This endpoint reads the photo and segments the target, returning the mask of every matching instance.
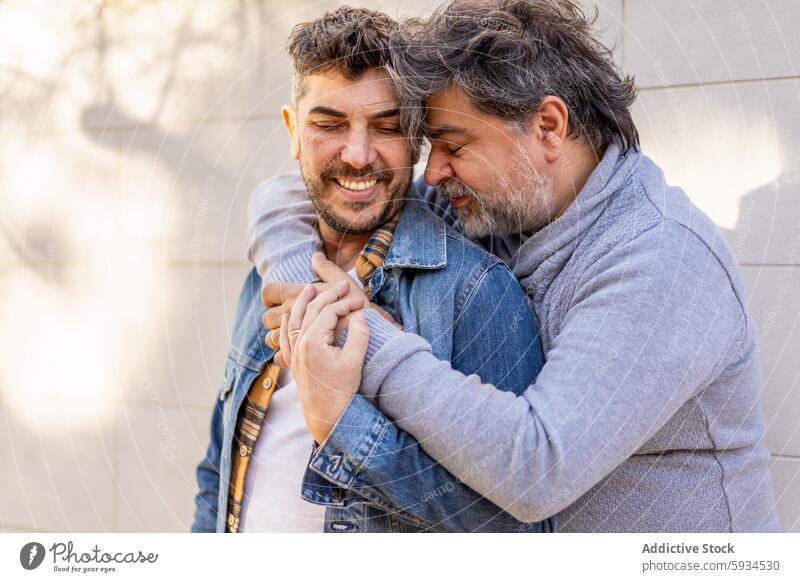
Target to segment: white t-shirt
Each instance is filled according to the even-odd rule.
[[[245,478],[239,532],[323,532],[325,507],[305,501],[301,496],[302,480],[312,451],[313,439],[306,426],[301,408],[297,386],[289,370],[283,369],[280,374],[277,388],[271,398],[266,417],[249,462]],[[360,284],[354,269],[348,273]]]
[[[271,398],[267,414],[249,463],[245,479],[240,522],[240,532],[323,532],[325,507],[308,502],[301,498],[301,485],[313,445],[313,439],[307,429],[300,404],[297,387],[289,370],[281,370],[278,387]]]

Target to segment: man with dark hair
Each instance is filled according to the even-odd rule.
[[[294,66],[293,105],[282,108],[293,157],[300,161],[301,175],[268,180],[258,190],[255,200],[276,188],[296,192],[311,206],[307,217],[331,264],[351,274],[352,281],[320,293],[320,300],[354,290],[349,308],[364,307],[367,295],[374,309],[428,340],[436,354],[467,375],[477,373],[518,394],[534,379],[543,362],[535,324],[522,290],[504,263],[454,233],[415,196],[407,201],[419,139],[403,131],[397,100],[384,70],[390,59],[389,40],[397,24],[380,12],[344,7],[295,28],[287,46]],[[279,368],[281,347],[290,348],[287,332],[263,334],[260,277],[254,269],[242,290],[224,382],[212,417],[211,444],[197,471],[199,486],[193,531],[261,532],[510,531],[551,531],[550,521],[525,525],[483,498],[430,458],[413,438],[401,431],[367,401],[351,402],[351,394],[330,394],[332,407],[350,403],[352,425],[339,430],[361,432],[364,420],[389,443],[371,465],[383,484],[380,491],[355,478],[342,486],[325,478],[330,469],[350,469],[332,457],[309,456],[315,440],[321,444],[333,426],[307,406],[307,395],[298,391],[293,372]],[[350,321],[345,352],[355,360],[362,360],[368,334],[362,320]],[[259,224],[264,233],[281,233],[286,217],[262,214]],[[473,342],[479,334],[489,342]]]
[[[591,36],[589,19],[567,0],[498,0],[449,3],[427,20],[409,21],[394,38],[391,78],[412,122],[424,128],[431,145],[421,196],[443,214],[454,213],[460,226],[508,263],[527,292],[541,327],[546,363],[536,381],[518,396],[497,390],[489,381],[457,372],[422,339],[399,331],[368,310],[369,343],[364,360],[346,357],[334,343],[336,318],[353,310],[329,295],[312,303],[300,287],[266,285],[268,296],[280,288],[285,302],[267,313],[270,324],[278,313],[291,313],[284,325],[292,338],[283,355],[291,364],[307,406],[333,426],[319,452],[352,465],[357,446],[381,453],[381,437],[344,431],[351,417],[350,404],[332,403],[325,395],[350,393],[369,400],[422,443],[426,451],[464,482],[525,523],[558,513],[558,531],[770,531],[776,528],[759,396],[761,381],[755,330],[749,315],[739,268],[712,222],[678,189],[667,185],[659,168],[641,152],[629,108],[635,96],[631,81],[616,70],[609,53]],[[284,276],[302,280],[316,274],[329,283],[347,276],[325,259],[309,260],[308,226],[297,216],[280,235],[282,240],[298,243],[282,257],[274,249],[278,236],[258,236],[250,252]],[[272,191],[269,210],[297,203],[289,192]],[[345,476],[370,481],[370,461],[363,461]]]

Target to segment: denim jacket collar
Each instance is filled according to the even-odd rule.
[[[407,202],[403,210],[397,225],[392,243],[383,264],[384,268],[398,267],[402,268],[431,269],[439,269],[447,266],[446,249],[447,228],[444,222],[436,217],[433,213],[426,209],[417,201],[412,199]]]

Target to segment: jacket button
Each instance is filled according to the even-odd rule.
[[[230,527],[234,527],[233,526],[235,522],[235,519],[233,514],[229,514],[227,522]]]
[[[246,457],[248,453],[248,449],[246,445],[241,445],[239,451],[239,452],[242,457]]]
[[[271,388],[272,384],[272,379],[268,377],[263,380],[262,385],[263,389],[267,390]]]
[[[337,456],[332,456],[330,459],[330,467],[332,471],[336,471],[338,469],[342,459],[341,456],[335,455]]]

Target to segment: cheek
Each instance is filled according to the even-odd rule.
[[[308,166],[317,167],[323,166],[336,157],[340,149],[336,136],[318,132],[304,134],[301,143],[301,153]]]
[[[488,183],[492,185],[513,183],[520,175],[524,173],[524,168],[519,165],[519,161],[515,156],[514,152],[506,151],[485,161],[485,168],[490,171],[485,173],[484,180]]]
[[[480,172],[477,164],[464,161],[457,158],[451,158],[449,163],[455,175],[454,177],[469,188],[477,192],[483,192],[487,186],[487,176],[485,172]]]
[[[390,170],[408,169],[411,164],[411,153],[405,138],[399,137],[387,139],[380,144],[376,148],[383,165]]]

